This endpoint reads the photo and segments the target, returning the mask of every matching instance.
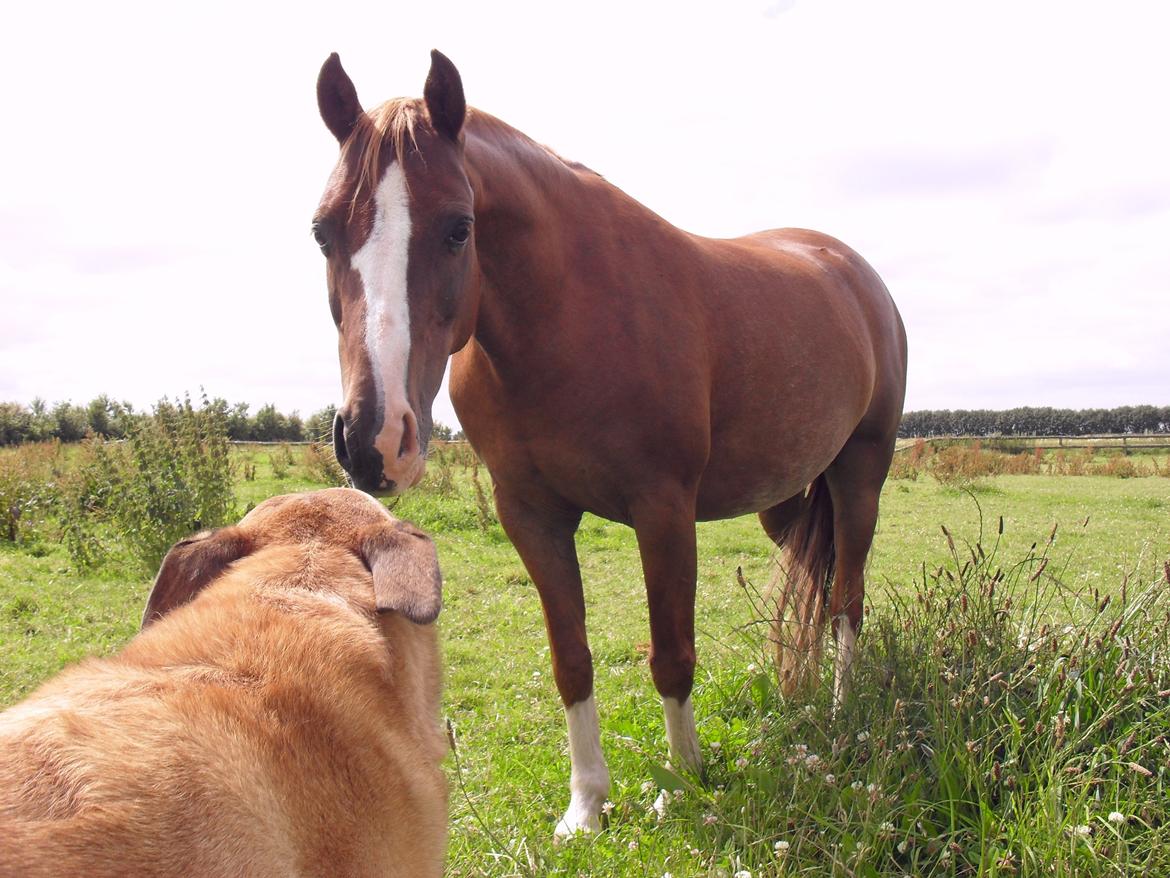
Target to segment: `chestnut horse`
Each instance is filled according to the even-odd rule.
[[[905,330],[885,285],[862,258],[837,240],[815,232],[788,228],[725,241],[702,238],[675,228],[590,170],[558,156],[494,117],[466,107],[460,76],[448,58],[434,51],[422,99],[395,99],[365,113],[336,54],[326,60],[317,82],[319,109],[342,150],[312,224],[327,263],[329,301],[338,332],[344,400],[333,428],[337,456],[359,489],[396,492],[412,487],[423,473],[433,403],[448,357],[453,355],[450,391],[460,423],[492,475],[498,516],[539,591],[551,647],[553,670],[567,716],[571,761],[570,802],[557,834],[595,828],[610,782],[601,747],[575,533],[584,510],[634,527],[649,604],[652,677],[663,703],[667,741],[675,765],[696,770],[702,765],[692,707],[697,522],[757,512],[768,536],[785,549],[787,575],[777,616],[787,620],[779,648],[781,683],[788,693],[815,671],[827,607],[836,642],[835,694],[843,695],[863,607],[863,573],[903,405],[906,365]]]

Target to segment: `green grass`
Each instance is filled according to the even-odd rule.
[[[753,601],[737,583],[737,568],[755,588],[767,581],[773,554],[754,517],[699,525],[698,666],[694,701],[707,764],[705,781],[690,778],[661,823],[651,808],[667,757],[661,713],[645,658],[649,627],[636,547],[629,529],[587,516],[579,536],[604,747],[612,775],[612,811],[602,833],[554,846],[551,829],[567,803],[568,764],[563,715],[552,680],[539,602],[525,570],[477,493],[471,469],[451,461],[434,465],[423,488],[396,501],[393,511],[427,529],[436,540],[445,577],[445,606],[440,619],[446,667],[445,708],[459,747],[448,763],[452,791],[449,875],[556,875],[765,875],[1166,874],[1170,859],[1164,773],[1167,763],[1167,651],[1162,613],[1170,604],[1157,589],[1108,636],[1123,600],[1137,607],[1142,589],[1161,580],[1161,562],[1170,556],[1170,478],[1003,476],[983,479],[969,492],[941,486],[930,477],[888,483],[871,561],[867,624],[860,640],[856,691],[842,714],[832,720],[824,690],[804,704],[783,704],[775,693]],[[134,633],[150,582],[110,569],[82,576],[72,571],[48,521],[0,552],[0,704],[12,703],[69,660],[115,649]],[[274,494],[316,487],[299,459],[278,479],[267,447],[248,449],[256,477],[236,485],[240,509]],[[1020,627],[1047,624],[1057,643],[1033,657],[1017,643]],[[989,554],[993,556],[964,568],[969,542]],[[1007,571],[992,595],[984,594],[998,566]],[[954,556],[940,528],[944,523],[957,540]],[[1044,551],[1053,560],[1030,582]],[[1055,715],[1067,716],[1058,742]]]

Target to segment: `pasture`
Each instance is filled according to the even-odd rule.
[[[782,875],[1121,875],[1170,873],[1170,567],[1170,479],[1167,459],[1138,456],[1141,476],[1059,475],[1052,466],[1024,475],[971,475],[946,485],[924,472],[887,482],[869,571],[866,624],[860,639],[854,694],[839,717],[831,718],[827,690],[799,703],[783,703],[777,693],[759,620],[773,554],[754,517],[700,525],[695,706],[707,777],[680,777],[668,769],[662,717],[645,658],[649,622],[632,531],[587,515],[578,537],[596,675],[595,690],[613,783],[603,832],[554,846],[551,831],[568,798],[564,718],[551,676],[539,600],[490,507],[490,480],[465,449],[453,445],[434,454],[424,484],[392,505],[434,536],[445,577],[445,605],[440,621],[447,673],[444,701],[456,746],[447,763],[451,786],[449,875],[777,876]],[[0,542],[0,705],[11,704],[68,661],[116,649],[136,632],[150,578],[117,559],[79,572],[69,558],[51,502],[40,519],[25,518],[17,543]],[[238,511],[269,495],[322,486],[330,472],[299,450],[271,446],[233,451]],[[660,784],[678,790],[661,815],[652,809]],[[0,460],[11,469],[20,449]]]

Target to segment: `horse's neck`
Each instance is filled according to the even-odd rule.
[[[466,165],[475,195],[477,256],[482,274],[481,299],[476,338],[492,355],[506,356],[508,346],[525,346],[533,341],[527,334],[547,332],[565,285],[571,255],[583,231],[580,218],[588,206],[622,194],[587,171],[575,169],[521,133],[494,118],[478,114],[468,120],[465,153]]]

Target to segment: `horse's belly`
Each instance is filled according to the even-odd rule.
[[[701,520],[723,519],[766,510],[801,492],[831,464],[855,428],[860,415],[843,408],[833,411],[820,412],[813,424],[783,423],[766,424],[763,419],[731,431],[716,431],[712,437],[709,460],[700,481],[697,502],[697,518]]]

